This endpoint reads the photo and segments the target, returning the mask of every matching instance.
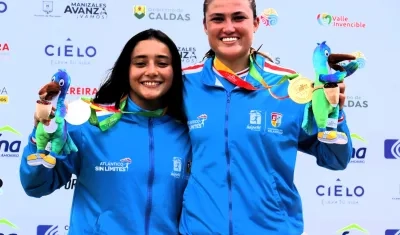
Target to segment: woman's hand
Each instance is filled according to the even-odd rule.
[[[49,125],[50,121],[50,119],[41,119],[37,117],[36,112],[34,115],[34,125],[36,128],[39,122],[40,122],[47,126]],[[52,110],[50,116],[54,116],[56,108],[54,107],[52,107]]]

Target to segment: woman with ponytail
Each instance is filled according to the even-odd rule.
[[[311,135],[305,133],[301,127],[305,106],[294,103],[291,99],[285,99],[287,92],[287,84],[277,85],[283,76],[295,74],[294,70],[275,65],[269,58],[251,47],[253,40],[253,34],[257,31],[260,19],[257,17],[255,0],[204,0],[204,29],[212,49],[207,53],[203,62],[184,69],[184,104],[192,147],[193,161],[190,178],[185,190],[183,208],[180,225],[180,234],[244,234],[299,235],[303,233],[303,218],[301,198],[294,184],[294,174],[297,152],[300,151],[315,156],[318,165],[331,170],[342,170],[346,168],[352,156],[352,145],[351,141],[344,145],[325,144],[317,140],[317,132]],[[350,136],[343,110],[337,129]],[[345,101],[342,93],[340,104]]]

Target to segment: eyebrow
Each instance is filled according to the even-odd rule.
[[[143,59],[149,57],[146,55],[139,55],[132,57],[132,59]],[[168,59],[170,58],[166,55],[157,55],[156,58],[161,59]]]
[[[214,13],[209,16],[211,17],[220,16],[224,16],[224,14],[222,13]],[[238,11],[231,14],[234,15],[239,15],[244,14],[244,12]]]

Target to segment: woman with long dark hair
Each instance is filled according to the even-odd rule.
[[[21,182],[27,195],[38,198],[51,194],[69,181],[73,173],[78,177],[72,205],[69,235],[94,234],[178,234],[178,225],[182,204],[182,196],[187,180],[191,149],[183,110],[181,62],[177,47],[170,38],[161,31],[150,29],[136,34],[126,43],[107,80],[100,88],[92,102],[100,107],[112,106],[116,110],[122,111],[123,115],[117,120],[112,116],[116,113],[99,112],[95,115],[98,122],[87,122],[78,126],[67,125],[68,131],[79,152],[70,154],[61,160],[49,155],[45,158],[36,157],[35,129],[30,136],[28,145],[24,149],[20,170]],[[45,166],[30,164],[35,160],[47,161]]]

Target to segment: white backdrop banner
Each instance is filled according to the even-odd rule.
[[[349,234],[395,235],[400,233],[400,135],[398,95],[400,80],[394,69],[399,68],[397,56],[400,52],[397,19],[400,2],[396,0],[372,1],[354,1],[342,0],[321,2],[316,0],[302,1],[274,0],[264,1],[258,0],[257,10],[262,22],[252,47],[257,48],[262,44],[261,51],[268,52],[277,64],[292,68],[314,80],[312,53],[318,43],[326,40],[333,53],[355,53],[362,68],[346,81],[347,98],[345,111],[351,132],[362,138],[353,138],[354,150],[352,161],[345,171],[330,171],[317,166],[315,158],[304,154],[298,156],[295,181],[303,200],[306,233],[310,235]],[[178,44],[184,67],[200,61],[209,47],[202,25],[202,0],[151,0],[119,1],[95,0],[78,1],[58,0],[0,0],[0,234],[26,235],[67,234],[72,197],[76,180],[72,178],[69,183],[49,196],[38,199],[28,197],[22,189],[18,172],[23,148],[32,129],[34,108],[38,90],[59,69],[66,69],[72,79],[68,99],[73,100],[83,96],[94,96],[108,69],[112,67],[127,40],[136,33],[148,28],[162,29]]]

